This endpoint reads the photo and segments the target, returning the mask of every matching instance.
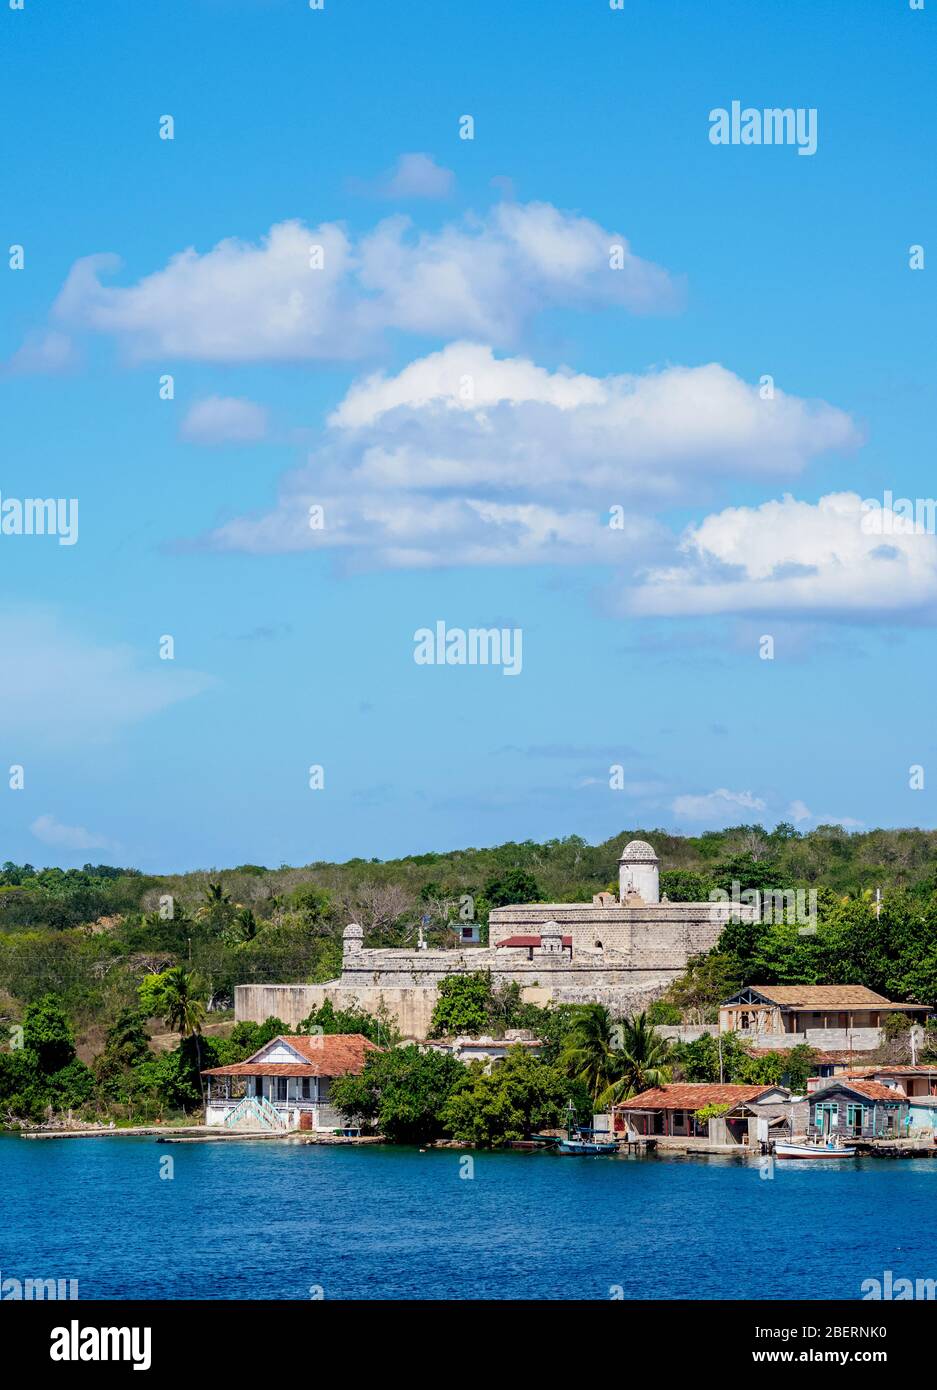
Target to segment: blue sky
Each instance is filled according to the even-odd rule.
[[[2,271],[2,498],[79,498],[79,541],[0,533],[0,767],[24,766],[24,789],[2,791],[4,858],[68,865],[107,859],[151,870],[378,856],[578,833],[595,840],[637,824],[692,832],[741,821],[930,826],[937,537],[866,536],[857,499],[933,494],[934,271],[909,269],[909,247],[927,244],[934,221],[934,12],[906,4],[625,2],[455,5],[232,0],[78,6],[27,0],[23,12],[2,11],[2,246],[24,247],[24,269]],[[413,633],[442,619],[451,627],[521,628],[524,670],[513,680],[496,667],[416,665]],[[741,105],[817,109],[818,148],[712,145],[709,112]],[[326,506],[321,532],[305,524],[311,502]],[[309,790],[309,765],[323,765],[325,788]],[[910,765],[925,767],[924,790],[909,789]]]

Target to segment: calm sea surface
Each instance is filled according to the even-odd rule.
[[[728,1159],[567,1159],[538,1154],[473,1154],[474,1178],[460,1178],[465,1159],[455,1150],[428,1152],[380,1147],[342,1149],[270,1142],[165,1145],[143,1138],[30,1141],[0,1134],[0,1278],[77,1278],[80,1298],[307,1299],[319,1287],[326,1298],[442,1298],[603,1299],[618,1285],[626,1298],[860,1298],[862,1279],[873,1277],[937,1278],[937,1160],[867,1160],[844,1166],[781,1164],[764,1180],[757,1167]],[[173,1179],[160,1179],[160,1164],[172,1158]]]

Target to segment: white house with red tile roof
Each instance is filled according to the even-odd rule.
[[[243,1062],[206,1069],[206,1124],[248,1131],[333,1130],[341,1126],[342,1116],[330,1105],[330,1088],[333,1078],[362,1072],[368,1053],[381,1050],[361,1034],[279,1035]]]

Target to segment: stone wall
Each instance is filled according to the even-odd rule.
[[[452,975],[489,970],[494,984],[518,983],[525,999],[539,1003],[602,1003],[617,1015],[645,1009],[684,971],[689,957],[714,947],[733,904],[667,902],[624,906],[612,901],[589,904],[523,904],[491,910],[488,946],[446,950],[364,949],[362,926],[349,923],[344,934],[341,978],[320,985],[247,985],[236,987],[235,1018],[260,1022],[275,1015],[292,1028],[328,998],[336,1008],[358,1006],[373,1013],[383,1007],[391,1013],[404,1036],[426,1037],[440,982]],[[498,943],[516,935],[544,937],[555,949],[498,947]],[[572,951],[558,948],[560,936],[572,937]],[[560,931],[544,932],[546,923],[554,921]],[[743,905],[741,915],[753,915],[754,909]]]
[[[619,904],[524,904],[492,909],[489,919],[489,941],[492,947],[511,936],[539,934],[547,921],[556,921],[564,935],[572,936],[574,956],[582,949],[619,953],[628,957],[631,968],[672,970],[681,974],[689,956],[707,951],[714,947],[733,908],[732,903],[663,903],[630,907]],[[754,907],[735,905],[736,912],[746,918],[754,917]]]
[[[718,1036],[719,1028],[717,1024],[705,1024],[703,1025],[657,1025],[657,1031],[660,1035],[673,1042],[686,1043],[692,1043],[704,1036]]]
[[[269,1017],[279,1017],[289,1029],[295,1029],[308,1014],[328,999],[337,1010],[358,1007],[374,1015],[384,1008],[395,1020],[403,1036],[426,1037],[437,995],[436,987],[409,987],[371,986],[349,987],[338,981],[314,985],[238,985],[235,990],[235,1021],[263,1022]]]
[[[344,978],[340,981],[311,985],[243,985],[235,988],[235,1021],[263,1022],[269,1017],[279,1017],[289,1029],[294,1029],[315,1008],[320,1007],[328,998],[336,1009],[360,1008],[374,1015],[383,1009],[390,1013],[403,1037],[426,1038],[437,998],[436,983],[405,986],[346,982]],[[522,983],[521,998],[542,1008],[549,1003],[602,1003],[616,1015],[642,1010],[666,988],[669,978],[651,975],[646,980],[643,972],[634,972],[617,984],[597,983],[592,972],[578,984]]]

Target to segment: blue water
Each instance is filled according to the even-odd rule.
[[[455,1298],[606,1299],[617,1285],[625,1298],[860,1298],[862,1279],[873,1277],[937,1278],[937,1160],[867,1160],[839,1168],[781,1163],[766,1181],[757,1167],[728,1158],[565,1159],[542,1154],[473,1154],[474,1178],[459,1178],[465,1159],[455,1150],[420,1152],[389,1147],[333,1148],[271,1142],[164,1145],[145,1138],[28,1141],[0,1134],[0,1278],[76,1278],[81,1298],[307,1299],[320,1288],[325,1298]],[[173,1179],[160,1179],[160,1164],[172,1158]]]

